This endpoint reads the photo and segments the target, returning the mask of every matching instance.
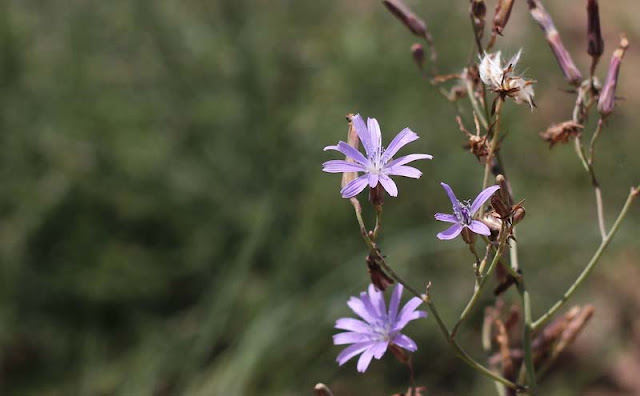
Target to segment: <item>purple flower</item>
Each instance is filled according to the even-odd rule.
[[[428,316],[425,311],[415,311],[422,302],[420,298],[414,296],[399,312],[398,310],[403,288],[399,283],[393,291],[387,312],[383,293],[370,284],[367,292],[361,292],[359,297],[351,297],[347,304],[362,320],[351,318],[342,318],[337,320],[335,328],[348,331],[333,336],[334,345],[353,344],[342,350],[336,360],[341,366],[355,356],[361,354],[357,364],[357,371],[365,372],[373,358],[380,359],[391,343],[412,352],[417,351],[417,345],[412,339],[400,332],[410,321]]]
[[[474,233],[489,236],[491,230],[483,223],[477,220],[473,220],[473,216],[482,206],[500,187],[499,185],[494,185],[483,190],[470,205],[468,200],[463,202],[458,201],[450,186],[445,183],[441,183],[453,205],[453,214],[436,213],[435,218],[440,221],[454,223],[451,227],[444,231],[437,234],[437,237],[442,240],[449,240],[458,236],[464,228],[468,228]]]
[[[353,117],[352,122],[357,134],[365,149],[366,157],[356,149],[341,140],[336,146],[327,146],[323,150],[337,150],[355,162],[350,162],[343,160],[333,160],[323,163],[323,171],[330,173],[357,172],[364,172],[364,174],[349,183],[342,188],[341,193],[343,198],[350,198],[360,193],[368,185],[372,188],[380,183],[390,196],[396,197],[398,193],[396,183],[388,176],[393,175],[404,176],[418,179],[422,173],[417,169],[406,164],[419,159],[431,159],[432,155],[424,154],[412,154],[392,160],[393,156],[405,145],[418,139],[418,135],[408,128],[403,129],[391,142],[386,150],[382,146],[380,126],[375,118],[368,118],[366,126],[362,117],[358,114]]]

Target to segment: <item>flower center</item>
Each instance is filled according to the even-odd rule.
[[[470,201],[464,201],[462,202],[458,201],[460,207],[459,210],[453,207],[454,213],[458,221],[462,224],[469,225],[472,220],[472,216],[470,210]]]
[[[378,337],[379,341],[389,341],[391,338],[391,324],[387,321],[383,320],[379,320],[372,324],[371,325],[371,329]]]

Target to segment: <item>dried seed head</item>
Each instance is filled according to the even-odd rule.
[[[583,126],[575,122],[571,121],[566,121],[559,124],[555,124],[550,126],[547,130],[539,133],[539,136],[545,141],[549,143],[549,148],[553,147],[556,143],[567,143],[570,138],[580,136]]]
[[[424,65],[425,59],[425,54],[424,49],[422,45],[418,43],[414,43],[411,47],[411,50],[413,58],[415,62],[422,71]]]
[[[470,0],[470,13],[475,31],[478,38],[482,38],[484,31],[486,10],[486,6],[484,0]]]
[[[426,23],[414,14],[406,4],[401,0],[384,0],[383,3],[390,12],[395,16],[415,35],[423,38],[427,36],[427,30]]]
[[[496,5],[495,14],[493,22],[493,30],[494,34],[502,35],[502,32],[508,21],[514,4],[514,0],[499,0]]]
[[[608,116],[613,111],[615,104],[615,97],[619,72],[622,60],[629,46],[629,42],[626,35],[622,35],[620,43],[618,47],[614,52],[611,59],[607,75],[602,89],[600,93],[600,97],[598,103],[598,110],[603,117]]]
[[[546,39],[550,46],[561,68],[566,80],[571,84],[578,85],[582,80],[582,76],[565,47],[560,38],[557,30],[550,16],[539,0],[527,0],[530,12],[533,18],[544,31]]]
[[[593,58],[591,72],[592,76],[599,58],[602,54],[604,49],[604,42],[601,33],[600,26],[599,9],[597,0],[587,0],[587,15],[588,19],[587,36],[588,41],[587,52]]]

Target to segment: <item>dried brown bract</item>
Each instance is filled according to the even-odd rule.
[[[377,261],[378,258],[376,254],[369,254],[366,258],[367,269],[371,279],[372,284],[379,290],[385,291],[387,287],[394,283],[393,279],[392,279],[384,272],[380,266]]]
[[[480,136],[480,130],[478,120],[476,115],[474,113],[474,120],[476,124],[476,134],[472,134],[463,125],[460,117],[455,117],[461,131],[468,137],[468,141],[463,147],[468,150],[475,155],[480,162],[484,163],[488,155],[490,147],[489,146],[489,142],[487,140],[487,136]]]
[[[544,131],[539,133],[540,137],[545,141],[549,143],[549,147],[552,148],[555,144],[560,143],[567,143],[571,138],[580,136],[583,128],[583,126],[573,121],[566,121],[561,123],[552,125],[548,129]]]

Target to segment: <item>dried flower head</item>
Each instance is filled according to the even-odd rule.
[[[364,174],[342,187],[341,192],[343,198],[351,198],[363,191],[368,184],[372,189],[380,183],[391,196],[397,196],[398,192],[396,184],[389,176],[396,175],[419,179],[422,173],[418,169],[405,165],[418,159],[431,159],[432,155],[424,154],[412,154],[395,159],[392,158],[403,146],[416,140],[420,137],[408,128],[403,129],[391,142],[386,150],[382,147],[381,132],[377,120],[369,117],[366,125],[360,115],[356,114],[352,119],[352,124],[365,149],[366,157],[359,151],[350,145],[341,141],[335,146],[328,146],[323,149],[339,151],[354,161],[333,160],[323,163],[323,171],[330,173],[359,172],[364,172]]]
[[[479,161],[483,163],[485,162],[490,150],[489,144],[487,139],[487,135],[480,136],[480,128],[478,119],[476,114],[474,112],[474,120],[476,127],[476,134],[473,134],[466,129],[462,123],[461,117],[457,116],[456,119],[460,129],[468,138],[468,142],[464,146],[465,149],[467,149],[476,156]]]
[[[479,68],[480,77],[484,84],[488,86],[490,89],[504,97],[510,97],[517,103],[528,103],[532,109],[535,105],[533,100],[534,94],[532,85],[535,81],[527,80],[514,74],[514,70],[520,58],[522,50],[512,57],[505,65],[502,64],[500,51],[492,54],[485,53],[481,61]]]
[[[583,126],[573,121],[566,121],[561,123],[552,125],[545,131],[539,133],[540,137],[545,141],[549,143],[549,148],[553,147],[556,143],[567,143],[570,138],[580,136]]]
[[[591,74],[593,74],[598,61],[604,50],[604,43],[601,32],[600,26],[599,9],[597,0],[587,0],[587,16],[588,20],[587,35],[588,42],[587,51],[592,58]]]
[[[370,284],[367,292],[361,292],[359,297],[351,297],[347,304],[362,320],[351,318],[342,318],[337,320],[335,328],[347,331],[332,336],[335,345],[351,344],[338,355],[337,362],[342,365],[357,355],[361,354],[357,364],[357,370],[362,373],[366,371],[373,357],[379,360],[392,344],[412,352],[417,351],[417,345],[412,339],[400,332],[411,320],[427,317],[427,311],[415,311],[422,302],[420,298],[414,297],[405,304],[400,311],[399,306],[404,286],[397,284],[392,294],[387,312],[383,293]]]
[[[445,183],[441,183],[447,194],[452,204],[454,214],[436,213],[434,216],[437,220],[450,223],[454,223],[451,227],[444,231],[437,234],[437,237],[442,240],[448,240],[453,239],[459,235],[463,229],[469,229],[474,233],[487,236],[491,234],[489,227],[480,221],[472,219],[474,215],[482,206],[501,186],[496,185],[486,188],[474,199],[473,203],[466,201],[462,202],[458,200],[450,186]]]

